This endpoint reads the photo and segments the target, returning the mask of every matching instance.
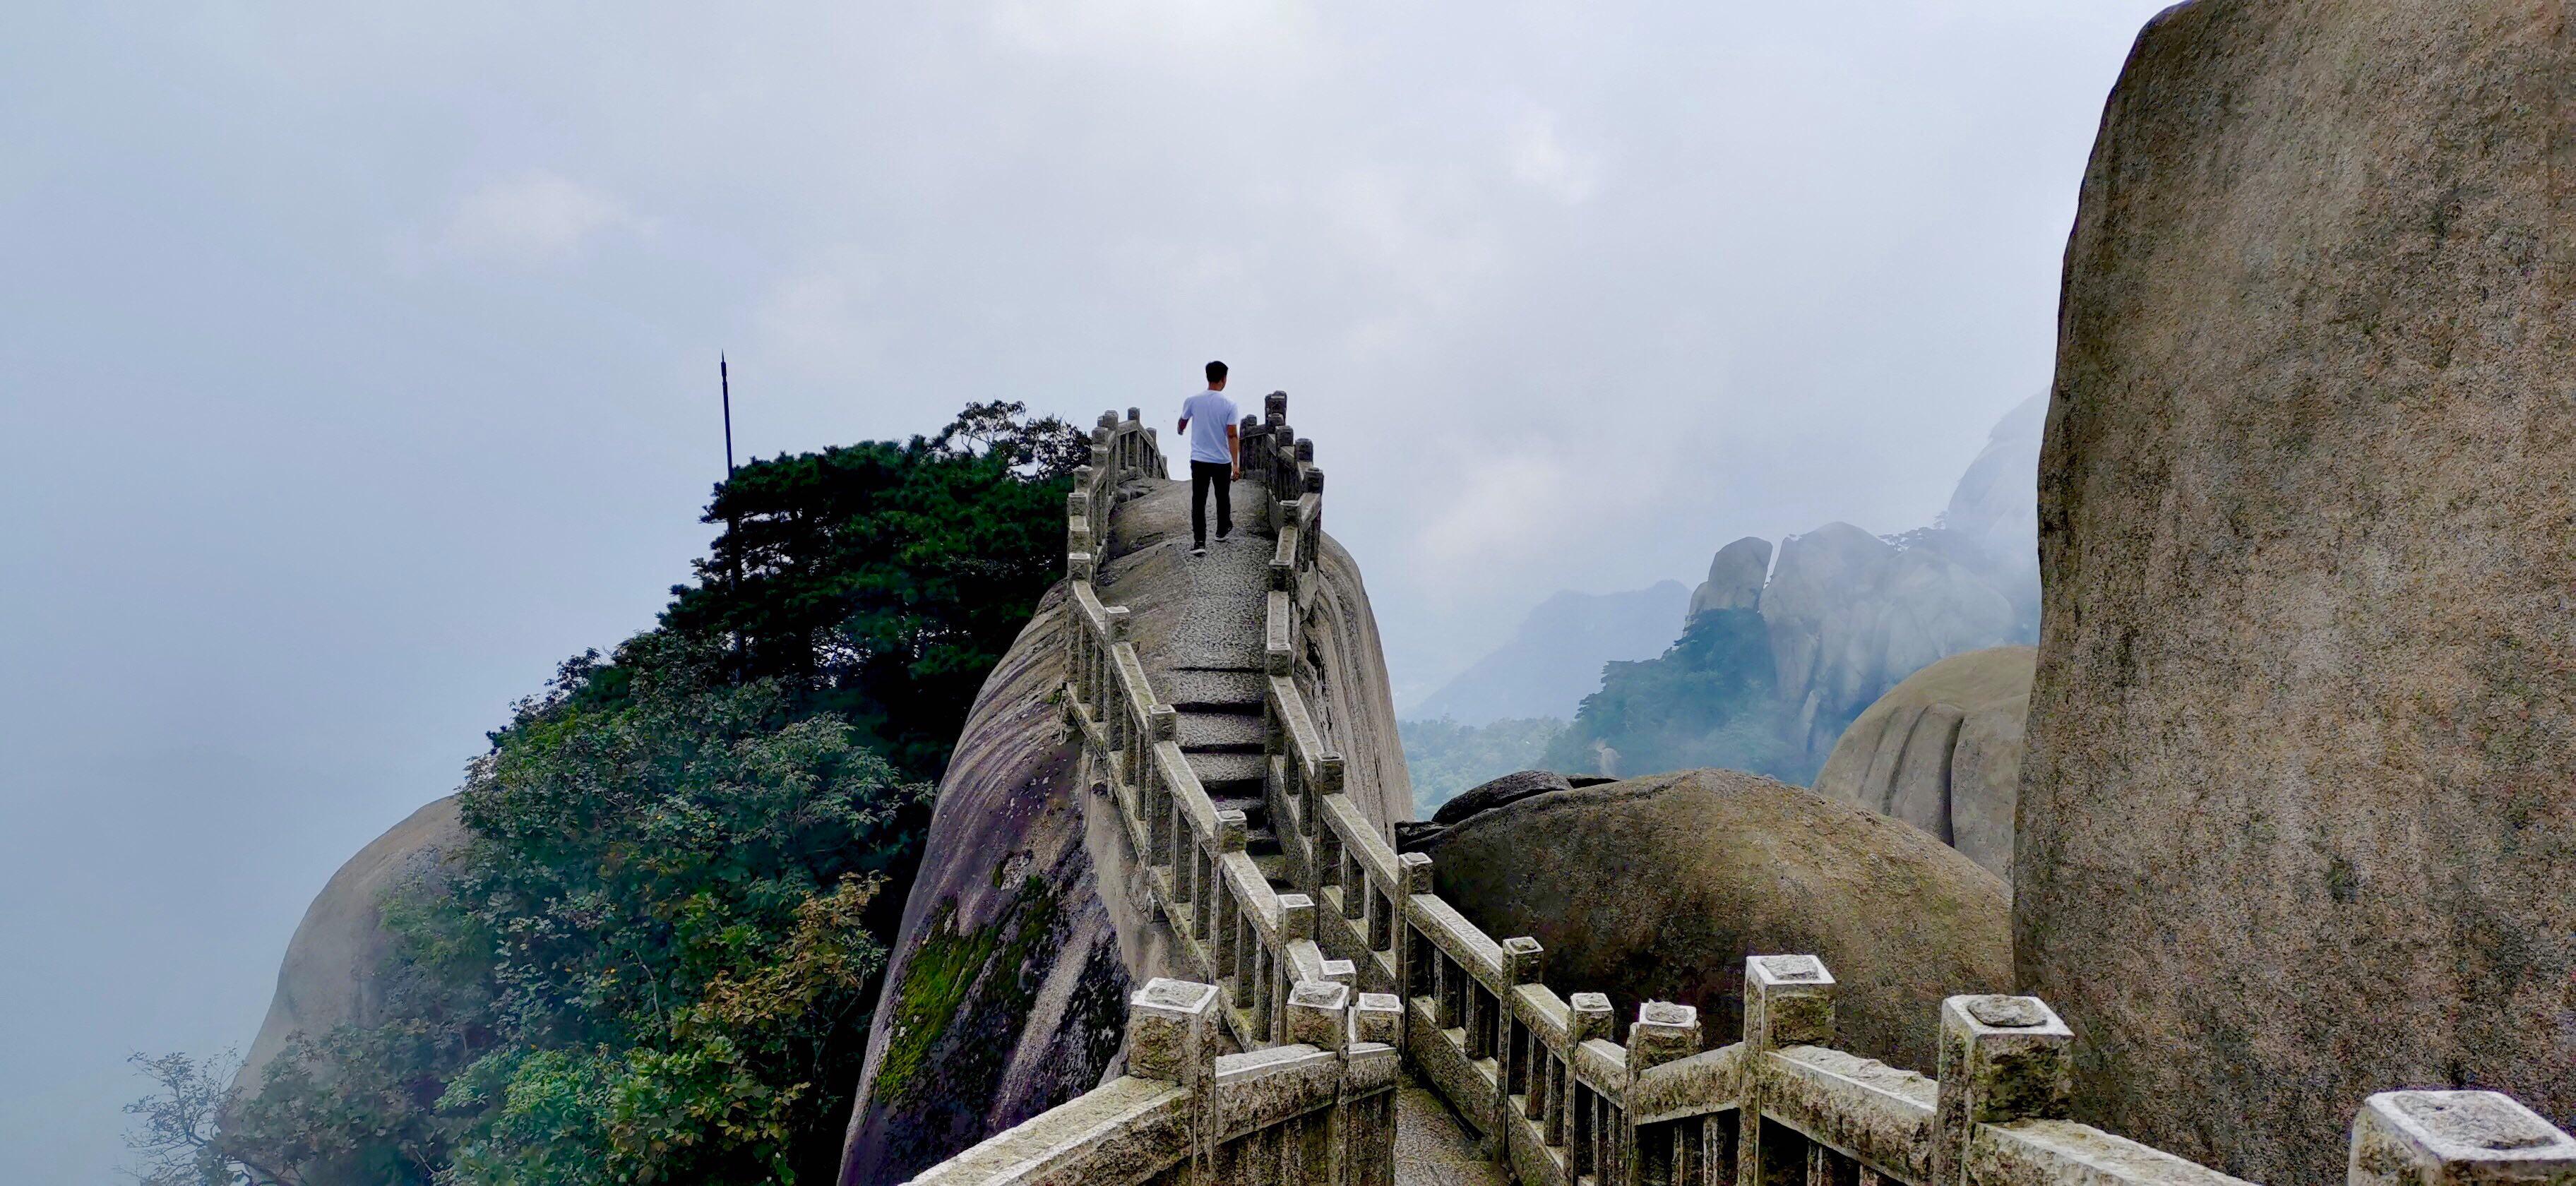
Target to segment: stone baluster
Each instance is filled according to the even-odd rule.
[[[1586,1041],[1611,1037],[1613,1017],[1608,997],[1598,992],[1577,992],[1568,1001],[1568,1042],[1558,1066],[1557,1092],[1553,1093],[1550,1120],[1553,1129],[1551,1143],[1567,1147],[1569,1164],[1579,1166],[1577,1174],[1591,1174],[1594,1164],[1594,1140],[1591,1090],[1582,1085],[1577,1076],[1577,1051]]]
[[[1214,850],[1209,858],[1209,875],[1205,911],[1208,954],[1217,975],[1234,964],[1237,921],[1237,907],[1225,881],[1222,863],[1228,854],[1244,851],[1248,834],[1248,815],[1238,808],[1217,813]]]
[[[1278,949],[1270,954],[1273,960],[1264,989],[1270,995],[1261,1008],[1256,1032],[1270,1034],[1273,1041],[1287,1040],[1281,1035],[1285,1024],[1274,1016],[1278,1011],[1276,1004],[1290,975],[1289,946],[1301,940],[1311,941],[1315,925],[1313,899],[1303,893],[1281,894],[1278,899],[1281,917],[1277,938]]]
[[[2480,1186],[2509,1183],[2519,1186],[2569,1186],[2576,1183],[2576,1139],[2510,1097],[2493,1091],[2389,1091],[2367,1097],[2353,1121],[2347,1170],[2349,1186]]]
[[[1745,976],[1742,1044],[1743,1088],[1741,1096],[1737,1166],[1738,1186],[1800,1186],[1808,1170],[1802,1141],[1791,1141],[1786,1148],[1766,1148],[1761,1119],[1767,1055],[1777,1048],[1830,1042],[1834,1027],[1833,993],[1836,982],[1820,960],[1810,954],[1748,956]]]
[[[1536,1094],[1529,1086],[1526,1044],[1515,1038],[1520,1026],[1516,1013],[1517,987],[1539,982],[1543,974],[1544,948],[1536,939],[1522,935],[1500,941],[1501,992],[1496,996],[1496,1014],[1493,1032],[1494,1055],[1497,1060],[1497,1095],[1495,1105],[1498,1116],[1504,1118],[1493,1127],[1495,1133],[1507,1132],[1514,1093]]]
[[[1937,1096],[1931,1182],[1937,1186],[1968,1186],[1966,1153],[1979,1125],[2025,1119],[2053,1119],[2065,1117],[2070,1087],[2071,1031],[2046,1004],[2034,996],[1964,995],[1946,998],[1940,1011]]]
[[[1206,1085],[1222,1047],[1217,1032],[1217,990],[1213,985],[1156,977],[1132,995],[1128,1020],[1127,1045],[1128,1074],[1140,1078],[1157,1079],[1193,1087]]]
[[[1673,1002],[1651,1001],[1642,1003],[1626,1044],[1629,1081],[1652,1068],[1699,1053],[1703,1036],[1697,1008]],[[1681,1180],[1689,1161],[1684,1124],[1667,1124],[1650,1133],[1633,1123],[1632,1115],[1622,1113],[1624,1130],[1618,1134],[1622,1164],[1628,1169],[1628,1181],[1637,1186],[1684,1186]]]

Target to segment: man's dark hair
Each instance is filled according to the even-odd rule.
[[[1212,385],[1224,381],[1228,372],[1226,364],[1221,361],[1211,361],[1205,365],[1206,381]]]

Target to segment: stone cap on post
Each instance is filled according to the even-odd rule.
[[[1221,853],[1245,851],[1248,841],[1248,814],[1240,809],[1228,809],[1217,812],[1216,817],[1217,834],[1216,838],[1217,850]]]
[[[1533,937],[1519,936],[1505,939],[1500,943],[1503,980],[1506,985],[1519,985],[1539,982],[1543,977],[1545,947]]]
[[[1403,1012],[1400,1000],[1396,995],[1388,993],[1364,992],[1358,994],[1351,1012],[1352,1041],[1394,1046],[1400,1041]]]
[[[1743,1044],[1748,1055],[1786,1046],[1830,1043],[1834,1028],[1833,995],[1836,982],[1819,957],[1803,954],[1747,956],[1743,998]]]
[[[1579,1045],[1588,1040],[1610,1038],[1613,1024],[1611,1005],[1606,995],[1598,992],[1575,992],[1568,1001],[1568,1026],[1570,1043]]]
[[[1959,995],[1946,998],[1940,1009],[1932,1184],[1936,1186],[1959,1186],[1966,1182],[1966,1154],[1978,1126],[2030,1119],[2066,1118],[2071,1084],[2072,1032],[2047,1004],[2035,997],[2003,995]]]
[[[1218,990],[1214,985],[1157,977],[1132,994],[1128,1022],[1128,1074],[1139,1078],[1158,1079],[1195,1087],[1211,1074],[1220,1047],[1217,1034]]]
[[[1629,1069],[1633,1075],[1658,1065],[1694,1055],[1700,1051],[1702,1033],[1697,1009],[1693,1006],[1663,1001],[1649,1001],[1640,1005],[1638,1018],[1631,1026],[1627,1044]]]
[[[1312,897],[1301,893],[1280,894],[1277,899],[1281,916],[1280,931],[1283,941],[1312,940],[1314,930],[1314,909]]]
[[[1108,628],[1110,640],[1113,644],[1127,639],[1131,621],[1131,610],[1125,605],[1105,606],[1103,612]]]
[[[1340,1054],[1347,1046],[1349,1025],[1346,1015],[1351,993],[1347,986],[1327,981],[1303,980],[1292,986],[1287,998],[1286,1041],[1300,1043]]]
[[[2486,1091],[2392,1091],[2368,1096],[2356,1115],[2351,1133],[2348,1179],[2351,1186],[2469,1186],[2488,1182],[2564,1186],[2576,1182],[2576,1140],[2507,1095]]]

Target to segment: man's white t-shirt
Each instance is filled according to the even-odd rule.
[[[1227,428],[1236,422],[1237,406],[1221,392],[1208,390],[1187,398],[1180,414],[1188,423],[1190,439],[1190,460],[1230,465],[1233,459],[1227,439]]]

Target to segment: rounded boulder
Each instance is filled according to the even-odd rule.
[[[1917,828],[1800,787],[1734,771],[1695,770],[1543,794],[1482,812],[1455,825],[1429,845],[1437,892],[1495,939],[1528,935],[1545,947],[1543,980],[1558,992],[1604,991],[1624,1021],[1649,999],[1697,1005],[1711,1047],[1733,1041],[1741,1027],[1743,962],[1748,955],[1798,953],[1820,956],[1839,982],[1837,1047],[1927,1072],[1935,1066],[1938,1005],[1949,994],[2011,991],[2008,898],[2001,880]]]

